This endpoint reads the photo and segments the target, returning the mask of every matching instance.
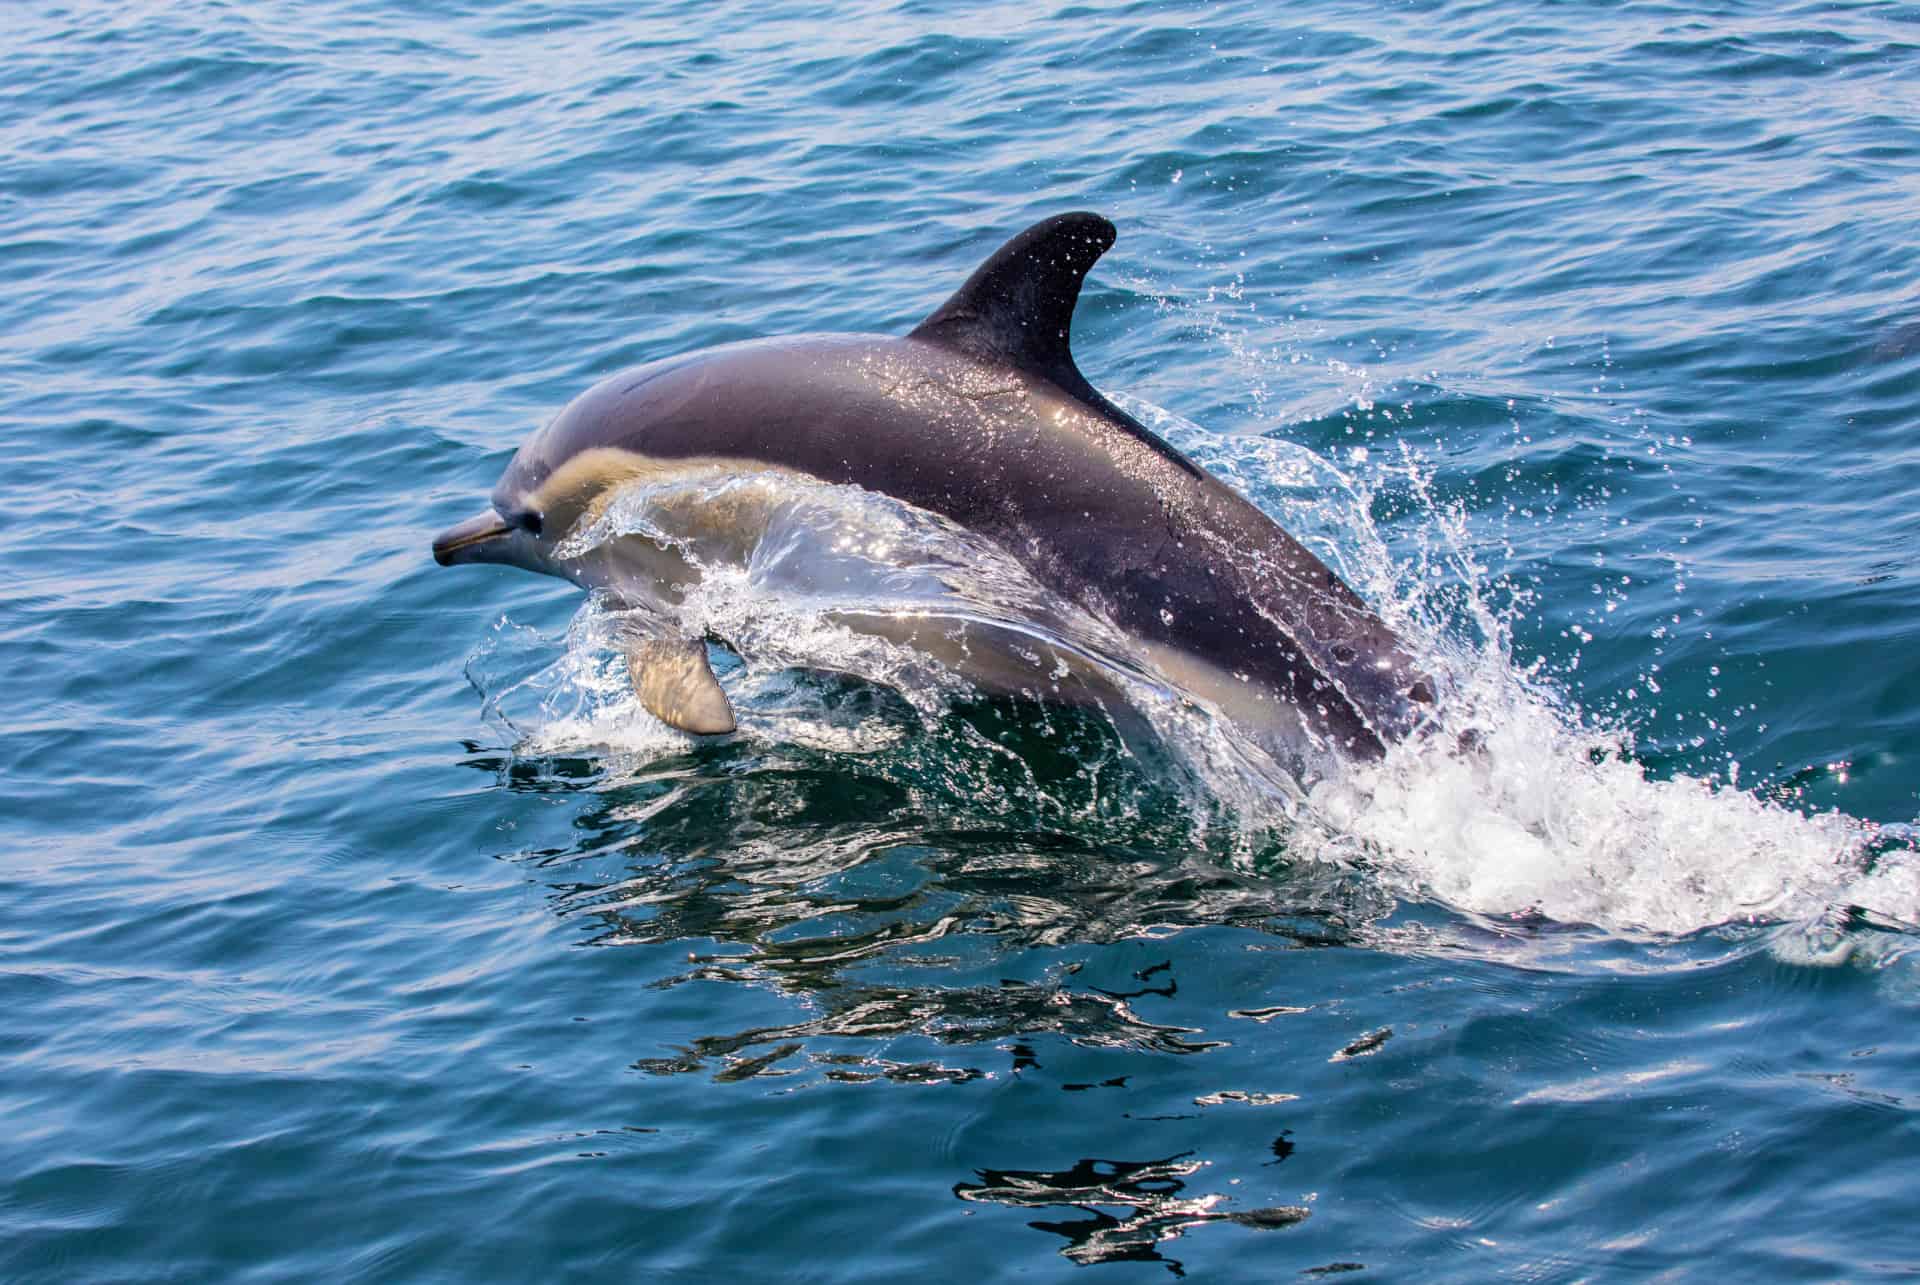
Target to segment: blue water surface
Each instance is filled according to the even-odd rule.
[[[49,3],[27,0],[0,36],[0,671],[8,675],[0,913],[0,1277],[10,1280],[415,1279],[877,1280],[1164,1279],[1863,1280],[1919,1273],[1920,886],[1905,833],[1920,800],[1920,8],[1904,3],[957,4]],[[431,535],[477,508],[514,447],[579,390],[620,367],[745,337],[822,330],[903,332],[1028,221],[1078,207],[1111,216],[1121,239],[1088,280],[1073,339],[1090,379],[1193,426],[1195,451],[1286,518],[1296,500],[1247,445],[1298,450],[1355,483],[1314,506],[1321,548],[1350,571],[1383,550],[1369,596],[1423,607],[1472,676],[1514,675],[1503,725],[1545,719],[1543,762],[1492,761],[1551,808],[1579,791],[1585,838],[1519,825],[1429,763],[1382,778],[1354,845],[1266,840],[1176,755],[1133,754],[1101,720],[981,697],[928,712],[883,689],[807,675],[746,710],[740,737],[619,747],[501,717],[497,670],[564,659],[578,592],[513,570],[434,567]],[[838,736],[780,734],[779,699]]]

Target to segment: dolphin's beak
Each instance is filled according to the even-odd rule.
[[[496,561],[496,549],[488,547],[490,543],[511,534],[515,529],[495,512],[489,510],[459,523],[440,534],[433,542],[433,554],[437,563],[444,566],[473,562]]]

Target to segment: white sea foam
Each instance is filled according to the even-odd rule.
[[[1213,435],[1142,402],[1115,399],[1260,504],[1343,574],[1405,637],[1448,692],[1430,734],[1394,746],[1383,760],[1312,774],[1304,787],[1223,716],[1159,681],[1122,634],[1037,585],[1016,561],[977,535],[878,495],[765,474],[634,489],[573,542],[582,549],[634,533],[679,547],[703,572],[678,603],[648,608],[641,622],[594,599],[573,620],[562,656],[504,620],[471,666],[490,710],[532,754],[609,751],[644,758],[685,751],[693,741],[650,718],[633,698],[618,644],[635,627],[725,637],[741,659],[722,673],[746,739],[848,753],[876,752],[909,733],[907,725],[800,673],[832,670],[893,690],[924,717],[974,689],[952,664],[849,623],[880,618],[945,633],[986,623],[1033,644],[1033,690],[1045,688],[1052,654],[1099,668],[1188,770],[1212,803],[1194,815],[1212,819],[1223,805],[1247,834],[1277,835],[1290,856],[1362,869],[1392,892],[1484,916],[1535,916],[1622,932],[1682,933],[1739,920],[1801,926],[1782,948],[1820,957],[1827,918],[1849,905],[1899,923],[1920,923],[1920,859],[1894,832],[1836,813],[1808,815],[1723,783],[1685,775],[1652,778],[1632,756],[1627,735],[1583,715],[1551,682],[1513,664],[1510,607],[1497,607],[1462,518],[1430,501],[1417,461],[1375,461],[1352,472],[1285,440]],[[1370,478],[1390,477],[1425,506],[1412,551],[1396,557],[1369,519]],[[718,488],[751,538],[724,558],[687,517]]]

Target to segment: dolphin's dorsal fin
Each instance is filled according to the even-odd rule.
[[[987,259],[951,297],[908,336],[981,358],[1004,362],[1047,379],[1159,453],[1188,474],[1201,476],[1197,466],[1095,390],[1075,365],[1068,345],[1072,317],[1085,274],[1117,238],[1113,224],[1095,213],[1075,212],[1050,217],[1015,236]]]
[[[1117,238],[1113,224],[1095,213],[1075,212],[1051,217],[1016,235],[986,260],[946,302],[910,333],[910,337],[988,358],[996,358],[1045,377],[1069,393],[1090,401],[1101,401],[1074,364],[1069,347],[1071,320],[1085,274]]]

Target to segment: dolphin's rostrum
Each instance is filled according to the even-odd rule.
[[[506,562],[620,593],[638,580],[670,585],[696,574],[673,548],[626,536],[621,549],[562,556],[565,535],[601,513],[623,485],[714,471],[771,470],[882,493],[982,534],[1017,559],[1040,584],[1104,618],[1137,640],[1165,679],[1251,726],[1299,731],[1345,753],[1372,756],[1416,726],[1434,699],[1432,687],[1388,628],[1332,570],[1261,512],[1099,394],[1075,366],[1067,338],[1084,275],[1116,237],[1111,223],[1089,212],[1045,219],[1008,241],[909,336],[821,335],[745,342],[670,358],[615,375],[584,393],[523,445],[493,490],[490,510],[441,534],[433,549],[439,563]],[[673,726],[700,733],[732,731],[735,718],[696,638],[639,639],[628,656],[642,705]]]

